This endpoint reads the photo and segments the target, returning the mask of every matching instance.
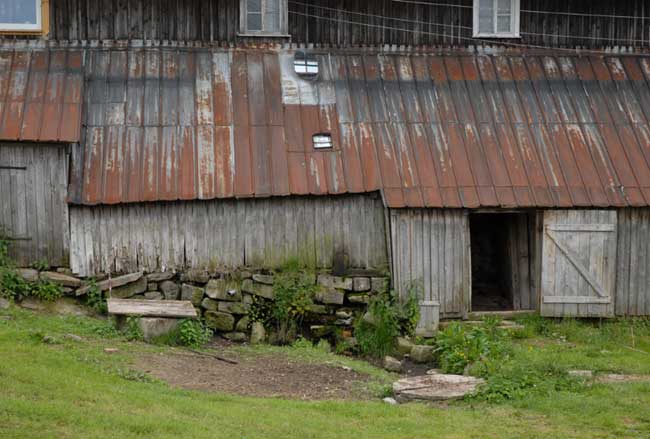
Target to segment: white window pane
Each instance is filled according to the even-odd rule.
[[[0,0],[0,23],[11,24],[37,24],[38,21],[37,16],[37,2],[33,0]]]
[[[262,29],[262,14],[260,13],[250,13],[250,11],[247,15],[247,30],[250,31],[261,31]]]
[[[479,33],[494,33],[494,0],[479,0],[479,27]]]
[[[511,31],[511,17],[508,15],[499,15],[497,19],[497,32],[500,33],[510,33]]]
[[[280,32],[280,0],[266,0],[265,5],[265,31],[270,32]]]
[[[497,12],[500,16],[502,14],[507,15],[511,15],[512,11],[511,6],[512,8],[512,1],[510,0],[498,0],[498,7]]]
[[[262,11],[262,0],[247,0],[247,12],[256,12],[261,13]]]

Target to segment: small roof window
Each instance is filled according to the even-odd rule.
[[[294,69],[297,74],[302,77],[310,78],[314,78],[318,76],[319,72],[319,65],[318,61],[314,55],[301,51],[296,52],[294,59]]]
[[[313,136],[313,145],[314,149],[331,149],[333,146],[332,141],[331,134],[327,133],[319,133],[314,135]]]
[[[39,33],[43,32],[42,19],[43,14],[47,13],[47,8],[43,7],[42,0],[2,0],[0,3],[0,32],[5,33]]]

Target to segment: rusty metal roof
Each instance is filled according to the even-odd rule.
[[[82,92],[84,80],[82,52],[77,50],[61,50],[51,51],[47,50],[31,51],[0,51],[0,140],[47,142],[79,142],[82,111]]]
[[[292,51],[159,48],[90,51],[86,60],[85,137],[71,181],[71,201],[84,204],[270,196],[382,191],[387,207],[495,207],[650,206],[650,58],[638,56],[583,56],[519,54],[481,55],[457,54],[319,53],[320,75],[316,80],[303,80],[294,75]],[[313,150],[312,134],[332,133],[333,150]]]

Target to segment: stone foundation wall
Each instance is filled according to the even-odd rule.
[[[251,323],[250,313],[253,302],[260,299],[274,301],[276,273],[266,270],[241,269],[234,271],[210,273],[204,270],[192,270],[181,272],[134,273],[117,276],[98,276],[94,282],[95,287],[105,292],[106,296],[123,299],[156,300],[183,300],[191,302],[209,327],[219,334],[234,341],[244,341],[249,338]],[[304,272],[299,273],[305,281],[317,287],[313,305],[308,308],[304,322],[305,335],[314,338],[322,337],[338,329],[350,335],[355,316],[364,311],[372,295],[387,292],[390,284],[390,279],[375,272],[359,271],[343,276],[335,276],[327,272]],[[90,287],[90,280],[74,277],[67,269],[39,272],[33,269],[18,269],[19,273],[27,280],[34,281],[40,278],[62,285],[65,295],[75,296],[82,302]]]

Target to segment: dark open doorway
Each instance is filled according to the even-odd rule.
[[[529,218],[528,213],[480,213],[470,215],[470,228],[472,271],[472,311],[503,311],[529,309],[535,306],[530,303],[531,283],[530,247]]]

